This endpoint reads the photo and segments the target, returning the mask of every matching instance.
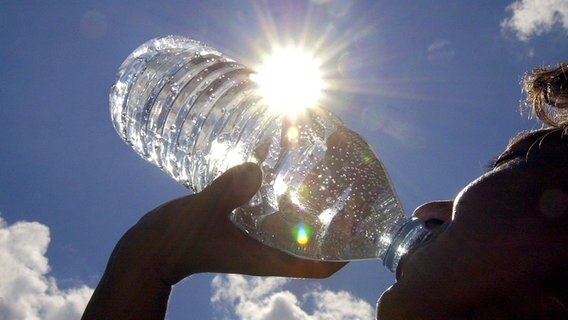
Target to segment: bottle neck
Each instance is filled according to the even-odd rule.
[[[431,233],[424,224],[422,220],[415,218],[413,218],[408,220],[399,226],[395,226],[396,230],[394,230],[392,241],[383,258],[383,264],[390,272],[395,272],[402,256],[415,246],[425,241]]]

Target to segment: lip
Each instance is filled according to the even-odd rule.
[[[430,240],[431,237],[429,237],[423,242],[415,245],[410,248],[400,259],[395,272],[395,277],[396,281],[399,281],[403,274],[404,266],[408,260],[408,258],[412,256],[415,252],[417,248],[419,248],[423,245]]]
[[[400,260],[397,266],[395,273],[395,277],[396,281],[399,281],[402,275],[402,271],[404,263],[404,261],[406,257],[406,255],[400,259]]]
[[[412,248],[405,254],[400,259],[395,272],[395,277],[396,281],[400,280],[403,274],[404,266],[408,261],[409,258],[414,254],[416,250],[415,249],[420,246],[415,246]]]
[[[403,274],[404,266],[408,261],[409,257],[411,257],[417,250],[421,250],[421,248],[428,246],[434,242],[437,237],[447,229],[451,222],[447,221],[442,223],[435,223],[439,226],[433,228],[431,227],[429,228],[431,232],[428,236],[421,241],[412,245],[406,253],[400,258],[399,262],[395,271],[395,276],[396,282],[400,280]]]

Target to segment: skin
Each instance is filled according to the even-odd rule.
[[[229,215],[234,209],[246,203],[259,188],[261,180],[261,171],[257,166],[249,163],[228,170],[200,193],[180,198],[167,203],[148,213],[123,236],[116,246],[109,260],[106,270],[93,295],[81,319],[164,319],[172,286],[181,280],[194,274],[205,272],[232,273],[266,276],[272,275],[279,276],[309,278],[321,278],[328,277],[346,264],[344,263],[326,263],[298,259],[263,245],[249,237],[230,222]]]
[[[384,293],[378,302],[377,319],[568,319],[568,296],[566,288],[568,253],[567,217],[568,203],[568,171],[564,169],[568,155],[568,137],[562,137],[561,132],[548,130],[532,133],[510,145],[500,158],[496,166],[464,188],[455,200],[428,203],[415,210],[414,216],[426,221],[435,234],[431,240],[407,254],[399,266],[397,283]]]
[[[568,255],[568,192],[567,188],[568,170],[564,170],[568,153],[568,138],[564,138],[559,131],[548,130],[533,133],[511,144],[500,158],[497,166],[465,187],[455,200],[428,203],[416,209],[413,215],[423,220],[433,231],[433,237],[404,256],[397,271],[397,282],[380,297],[377,310],[377,319],[568,319],[567,267]],[[259,188],[261,173],[255,165],[245,164],[229,170],[202,192],[172,201],[150,212],[126,233],[116,246],[103,277],[85,311],[82,319],[164,319],[171,286],[184,278],[200,272],[215,272],[319,278],[328,277],[345,264],[316,262],[298,259],[262,245],[245,235],[229,221],[228,216],[233,209],[245,203]]]

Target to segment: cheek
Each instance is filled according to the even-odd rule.
[[[455,207],[455,218],[446,236],[453,238],[462,237],[462,255],[476,254],[477,258],[471,261],[474,265],[473,271],[478,273],[482,288],[487,294],[502,297],[511,294],[529,293],[540,284],[553,270],[557,263],[558,252],[562,252],[562,244],[554,236],[551,230],[565,213],[568,207],[568,196],[558,188],[550,188],[550,176],[544,175],[535,168],[524,167],[523,170],[504,170],[480,178],[459,194]]]

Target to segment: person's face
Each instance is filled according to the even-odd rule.
[[[492,169],[464,188],[455,200],[428,203],[416,209],[413,215],[423,220],[433,231],[432,239],[410,251],[402,260],[397,271],[397,283],[384,293],[379,301],[377,319],[524,319],[535,319],[548,315],[556,318],[560,315],[568,317],[566,294],[568,255],[568,170],[566,166],[568,159],[568,137],[562,138],[560,132],[541,131],[531,133],[511,143]]]

